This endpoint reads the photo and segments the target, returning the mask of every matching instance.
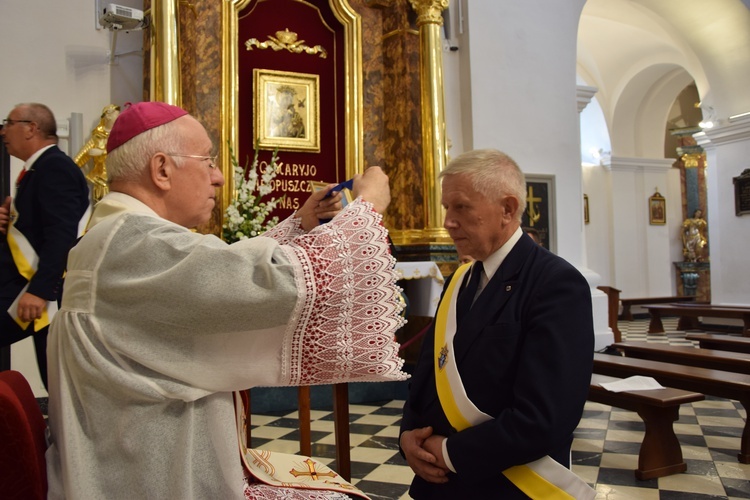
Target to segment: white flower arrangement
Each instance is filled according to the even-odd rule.
[[[283,198],[273,197],[266,201],[261,201],[265,196],[273,192],[273,180],[276,174],[278,156],[275,150],[271,160],[263,172],[258,172],[258,148],[256,147],[253,162],[249,166],[247,160],[244,167],[240,166],[230,146],[230,152],[234,175],[234,195],[225,212],[225,220],[223,226],[223,239],[229,243],[254,237],[275,226],[278,222],[278,216],[269,217],[271,213]]]

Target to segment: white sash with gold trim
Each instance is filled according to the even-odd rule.
[[[471,264],[464,264],[458,268],[450,282],[437,311],[435,322],[435,342],[434,346],[436,386],[441,405],[451,425],[458,431],[480,424],[493,418],[476,407],[467,395],[454,359],[453,340],[457,329],[456,320],[456,305],[461,283]],[[587,500],[595,498],[596,492],[590,486],[571,471],[548,456],[527,464],[512,467],[503,471],[504,475],[529,497],[535,500],[561,500],[580,499]]]

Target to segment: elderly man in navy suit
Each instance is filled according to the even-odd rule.
[[[444,226],[454,241],[458,255],[471,255],[476,262],[462,265],[446,283],[433,326],[425,337],[404,410],[400,435],[400,448],[415,474],[409,494],[416,499],[495,498],[558,498],[562,489],[571,498],[593,498],[595,492],[569,470],[572,435],[581,417],[590,382],[594,343],[590,288],[583,276],[569,263],[535,243],[520,227],[526,195],[525,176],[511,158],[495,149],[470,151],[452,160],[442,174],[442,204],[446,211]]]
[[[73,161],[57,147],[58,139],[54,115],[46,105],[35,103],[24,103],[16,106],[5,119],[0,133],[9,153],[26,163],[16,183],[15,200],[8,196],[0,208],[0,232],[5,236],[0,245],[0,346],[5,347],[33,334],[40,373],[45,387],[47,383],[46,341],[49,321],[56,310],[68,253],[77,238],[82,218],[89,205],[89,194],[84,175]]]

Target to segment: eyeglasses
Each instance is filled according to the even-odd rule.
[[[31,123],[34,121],[30,120],[17,120],[7,119],[7,118],[2,121],[4,127],[13,125],[17,123]]]
[[[213,156],[191,155],[184,154],[166,153],[167,155],[177,157],[193,158],[202,161],[209,161],[208,167],[211,169],[217,168],[217,164],[218,155]]]

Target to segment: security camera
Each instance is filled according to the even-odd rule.
[[[119,30],[134,31],[148,27],[148,18],[144,16],[144,12],[140,10],[116,4],[109,4],[104,10],[99,22],[102,26],[113,31]]]

